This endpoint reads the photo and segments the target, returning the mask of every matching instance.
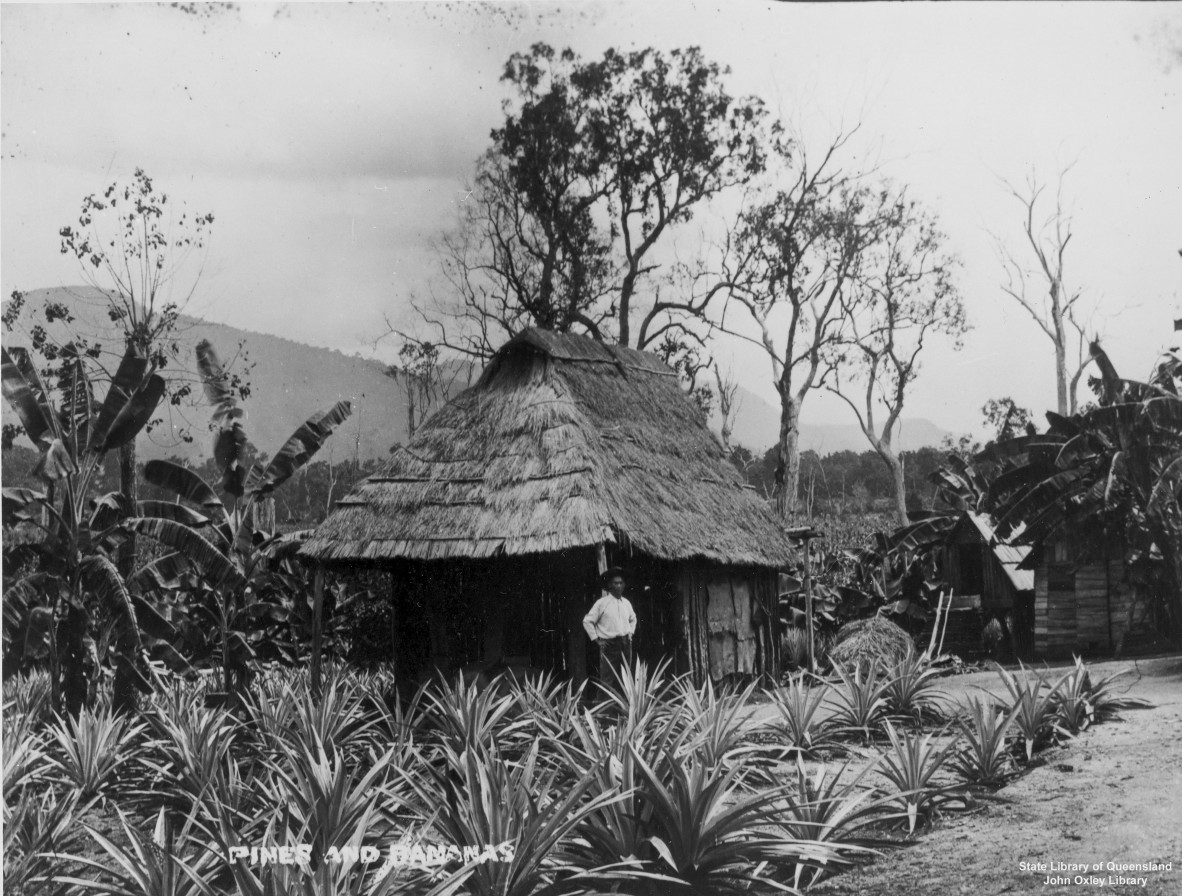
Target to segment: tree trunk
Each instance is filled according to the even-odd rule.
[[[1054,335],[1053,339],[1055,350],[1057,402],[1058,412],[1062,417],[1069,414],[1068,389],[1068,380],[1066,356],[1066,336],[1063,313],[1060,307],[1060,295],[1057,289],[1052,288],[1051,294],[1052,306],[1052,321],[1054,329]]]
[[[56,636],[58,648],[58,662],[61,676],[60,695],[61,705],[54,708],[76,718],[86,704],[88,696],[88,668],[89,660],[85,640],[87,621],[85,612],[71,605],[67,605],[58,625]]]
[[[880,453],[892,474],[896,514],[900,525],[907,525],[908,519],[906,500],[906,491],[903,464],[889,447],[884,449],[880,449]]]
[[[119,448],[120,491],[131,508],[131,513],[135,514],[135,505],[138,500],[137,461],[135,439],[133,438]],[[117,567],[121,576],[125,579],[131,576],[135,568],[137,548],[135,534],[129,533],[118,551]]]
[[[789,393],[781,388],[781,416],[775,476],[775,504],[777,513],[786,521],[798,511],[798,492],[800,463],[799,450],[799,429],[800,403]]]

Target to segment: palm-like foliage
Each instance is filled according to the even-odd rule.
[[[1023,666],[1021,675],[1016,675],[998,666],[998,672],[1009,695],[1008,706],[1012,708],[1013,722],[1019,740],[1023,745],[1027,763],[1031,760],[1035,751],[1042,748],[1060,729],[1057,724],[1058,685],[1052,686],[1040,675],[1027,673]]]
[[[951,764],[959,776],[968,783],[989,786],[1000,786],[1011,776],[1014,770],[1008,747],[1009,735],[1018,707],[1008,710],[976,698],[967,700],[968,720],[962,718],[956,720],[964,746],[952,757]]]
[[[68,856],[79,851],[83,843],[82,830],[78,821],[93,804],[94,800],[80,801],[77,793],[46,792],[37,797],[26,791],[11,809],[5,808],[3,829],[3,888],[7,893],[36,892],[53,896],[68,893],[70,884],[51,881],[51,875],[69,866]]]
[[[119,523],[133,511],[119,493],[93,495],[106,453],[134,439],[151,418],[164,392],[164,383],[147,359],[128,347],[101,403],[96,400],[83,357],[75,355],[64,359],[51,390],[42,380],[31,356],[24,348],[3,348],[1,380],[5,397],[15,410],[28,436],[42,451],[36,471],[52,490],[4,489],[4,520],[40,530],[41,538],[24,547],[34,558],[23,578],[5,582],[5,647],[11,647],[14,629],[22,631],[26,659],[48,659],[54,709],[76,714],[86,702],[98,669],[87,663],[87,639],[94,635],[99,616],[110,618],[115,626],[116,707],[123,711],[135,706],[135,688],[150,688],[142,655],[146,637],[168,637],[172,630],[147,604],[131,596],[111,559],[123,538]],[[10,619],[14,608],[20,608],[22,619]],[[55,392],[60,397],[56,408],[50,401]]]
[[[1175,350],[1164,355],[1145,384],[1118,379],[1098,344],[1091,351],[1105,373],[1100,407],[1070,417],[1048,414],[1050,428],[1045,434],[1011,440],[991,447],[982,457],[1006,465],[989,492],[999,520],[998,535],[1004,537],[1023,526],[1017,537],[1027,543],[1040,543],[1068,534],[1081,551],[1088,550],[1089,536],[1118,535],[1125,548],[1124,560],[1143,590],[1157,594],[1175,636],[1182,627],[1182,396],[1182,357]],[[1156,589],[1151,586],[1156,573],[1165,579]]]
[[[833,727],[818,720],[817,714],[825,699],[827,686],[807,687],[802,678],[795,678],[790,684],[769,693],[769,699],[777,715],[772,725],[773,730],[783,738],[788,753],[803,757],[815,757],[819,751],[836,747],[839,742]]]
[[[877,659],[864,667],[861,663],[857,664],[852,672],[843,668],[838,664],[834,669],[841,682],[841,686],[831,689],[829,696],[833,707],[832,724],[840,728],[859,733],[865,739],[869,739],[873,731],[879,728],[887,713],[887,693],[890,677],[879,678],[880,669]]]
[[[942,700],[939,694],[937,684],[940,672],[928,663],[926,656],[912,654],[895,665],[885,680],[883,694],[887,715],[897,720],[918,724],[926,720],[938,720],[940,714],[939,710]]]
[[[847,762],[830,777],[822,765],[811,779],[798,756],[795,770],[794,787],[785,794],[786,808],[776,822],[793,839],[827,844],[837,850],[845,861],[863,860],[875,854],[875,850],[890,847],[892,842],[866,833],[868,828],[893,816],[889,803],[871,788],[860,786],[862,779],[877,767],[878,761],[869,764],[850,780],[842,780],[849,766]],[[807,863],[800,863],[794,870],[793,885],[798,888],[814,883],[828,872],[835,870],[843,865],[815,867]]]
[[[509,762],[493,744],[482,753],[466,749],[458,753],[450,742],[442,744],[439,763],[424,766],[423,776],[399,770],[405,785],[404,805],[446,845],[477,850],[484,855],[490,846],[497,858],[475,858],[455,871],[468,876],[465,890],[475,896],[534,896],[583,890],[592,882],[611,881],[615,868],[585,866],[586,852],[573,848],[574,833],[594,813],[622,798],[616,791],[593,793],[593,775],[589,772],[559,787],[560,774],[557,769],[544,770],[538,760],[540,747],[536,741],[518,762]]]
[[[115,714],[110,710],[82,710],[78,716],[61,719],[48,732],[50,774],[74,789],[84,798],[101,794],[121,767],[132,759],[132,748],[143,732],[145,727],[139,723],[133,724],[125,717]]]
[[[941,749],[934,744],[936,734],[905,731],[899,732],[889,721],[884,725],[891,747],[884,753],[878,772],[893,785],[906,814],[909,834],[914,831],[918,823],[929,821],[942,804],[948,801],[955,786],[936,787],[933,782],[936,775],[955,750],[955,741]]]
[[[652,809],[651,834],[646,842],[656,857],[653,868],[685,884],[686,892],[707,894],[748,892],[754,883],[794,872],[801,866],[817,868],[843,862],[840,851],[815,840],[792,838],[774,824],[780,816],[776,806],[791,785],[775,787],[755,793],[744,792],[739,783],[740,770],[736,766],[728,770],[691,759],[670,762],[672,773],[666,783],[638,756],[638,762],[646,785],[640,792],[640,800]]]
[[[307,588],[289,556],[298,545],[298,537],[255,531],[255,504],[268,496],[314,456],[331,434],[352,412],[347,400],[312,416],[283,444],[265,468],[242,466],[246,437],[241,422],[243,415],[214,349],[204,341],[197,346],[198,365],[209,401],[214,407],[214,455],[223,473],[221,487],[234,499],[228,507],[212,487],[191,470],[167,461],[151,461],[143,469],[146,481],[173,492],[191,506],[179,513],[175,504],[157,503],[140,507],[141,513],[125,522],[126,529],[154,539],[172,551],[141,572],[138,580],[148,587],[173,578],[186,568],[195,572],[196,580],[188,584],[208,598],[195,602],[205,615],[192,629],[200,632],[203,625],[219,634],[216,642],[207,651],[223,669],[223,690],[232,699],[259,659],[284,659],[277,630],[291,618],[294,600],[306,600]]]
[[[90,871],[91,875],[85,878],[62,873],[52,876],[55,883],[73,885],[77,894],[96,893],[112,896],[213,896],[217,891],[209,882],[223,866],[223,860],[200,844],[189,841],[191,855],[186,859],[180,856],[165,812],[161,809],[152,836],[142,834],[121,811],[119,817],[127,842],[126,846],[113,841],[92,827],[86,826],[87,833],[106,855],[106,862],[84,856],[73,856],[72,860]],[[181,841],[189,840],[182,831]]]

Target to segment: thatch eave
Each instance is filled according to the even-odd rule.
[[[381,473],[362,482],[337,506],[300,551],[303,557],[324,563],[479,558],[568,551],[620,540],[656,559],[678,561],[698,558],[725,564],[780,568],[793,557],[793,547],[779,520],[743,482],[698,408],[683,395],[676,374],[652,355],[571,336],[530,329],[507,344],[489,364],[478,383],[432,416]]]

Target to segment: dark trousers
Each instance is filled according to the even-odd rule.
[[[612,670],[622,670],[631,666],[632,658],[632,645],[630,636],[623,636],[615,638],[602,638],[598,641],[600,653],[599,658],[599,679],[602,684],[608,686],[615,686],[619,673]]]

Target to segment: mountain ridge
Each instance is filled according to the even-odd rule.
[[[267,454],[277,449],[310,415],[343,399],[353,402],[353,414],[326,443],[317,459],[338,462],[345,456],[363,460],[386,457],[393,446],[407,440],[407,399],[403,388],[386,373],[386,365],[376,360],[190,315],[182,315],[178,339],[193,346],[207,338],[227,363],[241,344],[253,366],[247,375],[252,393],[241,403],[248,414],[244,423],[248,436],[257,449]],[[210,410],[200,401],[184,409],[184,421],[170,420],[138,443],[142,460],[177,457],[198,465],[210,453],[212,436],[208,434]],[[104,294],[91,287],[65,287],[27,291],[26,300],[32,308],[47,300],[67,304],[79,322],[69,326],[105,342],[121,340],[120,328],[106,316]],[[761,453],[776,442],[779,426],[779,410],[742,386],[731,442]],[[801,429],[800,450],[822,453],[869,450],[869,444],[857,425],[803,423]],[[939,444],[946,432],[925,419],[904,420],[899,450]],[[180,429],[187,426],[194,441],[183,442]],[[55,337],[61,339],[68,325],[57,323]],[[721,428],[717,413],[710,420],[715,433]]]

